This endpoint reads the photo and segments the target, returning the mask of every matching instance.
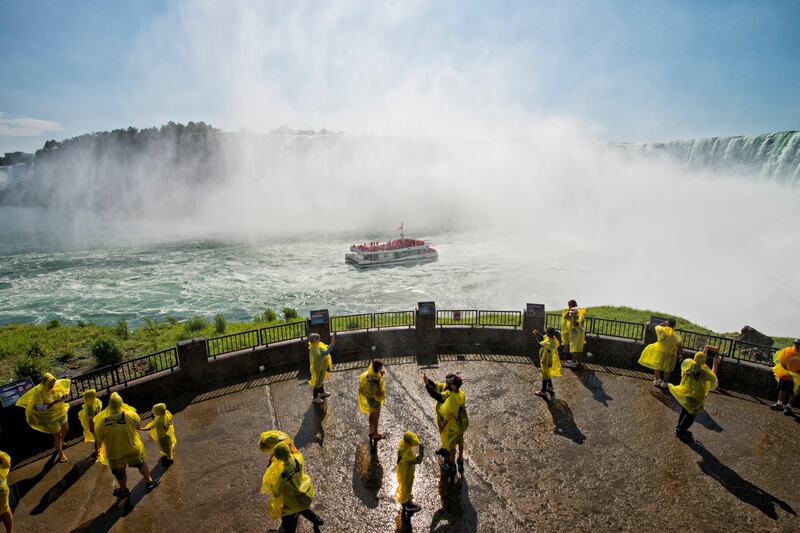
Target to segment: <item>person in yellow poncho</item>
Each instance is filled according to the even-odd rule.
[[[465,395],[461,387],[464,381],[458,374],[448,374],[444,383],[431,380],[424,374],[423,379],[426,390],[431,397],[436,400],[435,408],[437,429],[440,436],[441,448],[435,453],[443,457],[442,469],[449,473],[454,473],[457,467],[458,471],[463,474],[464,470],[464,433],[468,430],[469,420],[465,405]],[[456,462],[456,448],[458,452],[458,458]]]
[[[95,389],[88,389],[82,394],[84,403],[79,415],[79,419],[83,428],[84,442],[89,442],[94,443],[94,448],[93,457],[97,457],[98,449],[95,437],[94,422],[95,417],[102,409],[102,402],[97,398]]]
[[[324,391],[324,381],[332,370],[332,359],[330,354],[335,344],[335,334],[331,338],[331,343],[329,347],[320,341],[320,335],[316,333],[311,333],[308,338],[310,369],[310,376],[309,383],[313,389],[313,402],[319,404],[323,403],[330,394]]]
[[[299,453],[291,437],[283,431],[277,430],[268,430],[261,433],[259,440],[259,449],[265,453],[270,454],[270,464],[275,460],[272,456],[274,447],[278,444],[282,442],[288,446],[292,454]]]
[[[778,383],[778,401],[769,408],[775,410],[783,410],[783,415],[792,416],[792,404],[796,396],[800,390],[800,339],[796,339],[791,347],[784,348],[776,353],[773,359],[775,365],[773,368],[773,372]]]
[[[13,525],[13,514],[9,504],[9,488],[7,482],[7,476],[11,466],[10,457],[7,453],[0,451],[0,519],[3,523],[7,533],[11,533]]]
[[[679,355],[682,351],[682,340],[679,334],[674,330],[676,323],[673,318],[655,327],[657,341],[644,347],[637,364],[654,370],[655,378],[653,385],[662,388],[666,388],[671,372],[675,369]]]
[[[152,411],[155,418],[140,430],[144,431],[148,431],[150,436],[159,446],[161,454],[161,463],[166,466],[171,465],[174,461],[173,451],[177,442],[174,430],[172,413],[166,409],[165,403],[154,404]]]
[[[262,479],[261,493],[270,493],[271,497],[269,508],[270,517],[274,519],[281,518],[281,531],[288,533],[296,532],[299,514],[303,516],[313,524],[316,533],[324,523],[323,519],[311,510],[310,506],[315,496],[315,491],[310,478],[304,471],[304,459],[300,452],[292,453],[287,443],[279,442],[273,449],[273,456],[274,460],[269,466]]]
[[[421,445],[419,437],[411,431],[407,431],[401,439],[398,448],[398,453],[396,469],[397,488],[395,494],[397,502],[402,505],[402,510],[407,513],[414,513],[421,510],[421,506],[412,501],[413,496],[412,492],[416,466],[422,462],[425,448]],[[419,454],[415,453],[414,448],[419,447]]]
[[[370,444],[374,446],[377,441],[386,437],[377,431],[378,429],[381,407],[384,402],[385,396],[385,385],[384,380],[385,370],[382,361],[376,359],[371,362],[366,371],[360,374],[359,378],[358,399],[358,405],[361,413],[369,415],[369,434]]]
[[[558,350],[560,344],[558,339],[556,330],[552,327],[547,329],[544,337],[537,329],[533,333],[540,347],[539,352],[540,369],[542,377],[542,387],[533,393],[546,399],[548,391],[555,399],[555,391],[553,385],[552,378],[561,376],[561,368]]]
[[[143,442],[137,432],[141,421],[134,408],[125,404],[118,392],[113,392],[109,399],[108,406],[95,417],[95,434],[99,449],[99,460],[110,467],[112,473],[119,483],[119,488],[114,490],[113,495],[119,498],[126,498],[131,494],[127,486],[126,466],[137,468],[146,482],[146,487],[148,491],[153,489],[161,480],[153,479],[146,463],[146,454]]]
[[[685,442],[694,442],[693,436],[689,429],[696,417],[703,409],[706,396],[718,386],[717,372],[719,363],[721,359],[718,354],[714,358],[711,370],[706,364],[707,356],[705,352],[697,352],[693,359],[689,358],[685,359],[681,366],[681,381],[679,385],[668,384],[671,393],[682,407],[675,433],[676,437]],[[716,353],[716,349],[708,346],[705,350],[709,353]]]
[[[578,308],[576,301],[573,299],[568,301],[568,308],[563,310],[561,314],[561,342],[562,350],[569,353],[570,357],[563,362],[564,366],[570,368],[577,368],[578,364],[577,356],[584,350],[586,340],[585,319],[586,310]]]
[[[25,409],[27,423],[35,430],[53,435],[59,462],[64,462],[68,460],[63,451],[63,443],[68,430],[68,413],[69,405],[65,401],[70,392],[70,379],[57,380],[52,374],[46,373],[42,378],[40,384],[31,389],[18,399],[15,405]]]

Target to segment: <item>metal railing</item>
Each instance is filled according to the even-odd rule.
[[[545,328],[549,328],[552,327],[560,331],[561,323],[561,317],[560,313],[545,313]]]
[[[118,385],[125,385],[130,381],[166,370],[172,371],[179,366],[176,348],[165,350],[134,359],[126,360],[118,364],[105,366],[70,378],[72,384],[68,401],[74,400],[80,397],[86,389],[106,390]]]
[[[479,311],[474,309],[472,310],[436,310],[436,326],[475,326],[479,325],[478,319]]]
[[[594,335],[629,339],[636,340],[642,340],[644,335],[645,324],[609,319],[586,317],[586,326],[587,334],[590,333]]]
[[[250,330],[244,332],[236,333],[207,339],[208,356],[216,358],[216,356],[248,348],[254,348],[263,344],[261,339],[260,330]]]
[[[686,330],[676,328],[676,332],[681,336],[683,347],[690,350],[700,351],[707,345],[712,345],[718,347],[721,355],[728,356],[732,356],[734,349],[735,339],[727,337],[723,337],[705,333]]]
[[[478,323],[480,326],[501,327],[512,327],[517,328],[522,326],[522,311],[491,311],[479,310],[478,313]]]
[[[277,342],[306,338],[309,332],[307,320],[303,320],[279,325],[266,327],[259,330],[261,344],[266,345]]]
[[[373,328],[374,326],[373,314],[369,313],[359,314],[339,316],[333,316],[330,320],[330,330],[332,333],[355,330],[368,330]]]
[[[391,327],[406,327],[411,328],[416,326],[416,318],[415,311],[402,311],[380,312],[373,314],[373,327],[376,329]]]
[[[775,353],[781,349],[770,346],[766,346],[735,340],[733,343],[731,352],[729,356],[736,359],[742,360],[764,365],[772,366],[774,363],[773,358]]]

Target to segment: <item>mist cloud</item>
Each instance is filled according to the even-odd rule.
[[[4,113],[0,112],[0,136],[22,137],[35,136],[50,132],[58,131],[64,128],[57,122],[26,117],[7,117]]]

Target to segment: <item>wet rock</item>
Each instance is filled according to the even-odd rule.
[[[760,332],[754,328],[748,325],[747,325],[742,328],[737,340],[748,343],[763,346],[771,346],[774,344],[774,340],[770,337]]]

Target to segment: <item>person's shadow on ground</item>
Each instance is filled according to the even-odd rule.
[[[437,533],[451,532],[466,533],[474,533],[478,531],[478,515],[469,498],[469,486],[465,477],[461,476],[456,483],[449,483],[450,478],[442,473],[439,483],[439,493],[442,500],[442,507],[433,514],[429,531]]]
[[[551,414],[555,426],[554,433],[557,435],[563,436],[571,440],[577,444],[584,444],[586,437],[577,426],[574,420],[573,414],[568,404],[562,400],[554,398],[547,402],[547,407]]]
[[[702,472],[715,480],[729,492],[740,500],[758,509],[773,520],[777,520],[776,505],[786,512],[796,516],[797,514],[789,504],[777,498],[750,482],[744,479],[736,472],[721,462],[699,442],[689,444],[690,448],[700,455],[698,463]]]
[[[578,378],[579,382],[592,393],[593,399],[604,405],[606,407],[608,407],[608,401],[613,399],[603,388],[603,384],[599,377],[591,370],[580,368],[572,369]]]
[[[316,442],[323,447],[325,434],[323,426],[323,422],[327,414],[328,407],[326,402],[318,404],[312,402],[309,406],[304,415],[303,420],[299,429],[293,440],[297,448],[300,449],[312,442]]]
[[[71,531],[71,533],[105,533],[111,530],[114,525],[121,519],[127,517],[147,493],[144,480],[140,477],[139,482],[131,488],[131,493],[129,497],[121,500],[116,498],[108,509],[96,517],[80,525]],[[150,471],[153,478],[161,478],[169,467],[166,467],[159,461],[155,467]],[[128,480],[130,483],[132,475],[140,476],[137,470],[128,468]],[[159,490],[156,487],[154,491]]]
[[[666,406],[673,410],[676,414],[680,414],[682,408],[667,389],[666,391],[660,389],[658,390],[651,390],[650,393],[653,397]],[[704,409],[695,417],[695,422],[712,431],[719,433],[723,432],[724,430]]]
[[[54,467],[57,462],[56,455],[54,454],[44,463],[41,471],[34,476],[23,480],[20,480],[9,486],[11,499],[10,506],[12,511],[15,511],[17,505],[26,494],[43,479],[50,470]]]
[[[372,509],[377,508],[379,503],[377,495],[382,485],[384,472],[376,449],[372,447],[368,442],[357,444],[353,469],[352,484],[354,493],[367,507]]]
[[[93,456],[89,456],[74,464],[71,470],[60,480],[44,494],[39,502],[31,511],[30,515],[37,515],[43,512],[76,482],[87,471],[95,464],[96,460]]]

